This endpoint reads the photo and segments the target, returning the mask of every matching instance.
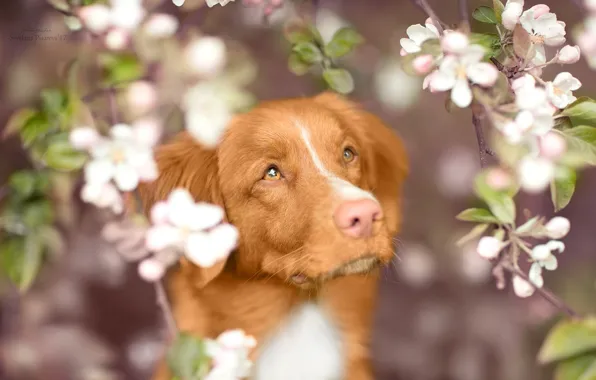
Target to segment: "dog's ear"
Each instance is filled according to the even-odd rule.
[[[139,198],[145,214],[149,215],[152,206],[158,201],[165,200],[172,191],[177,188],[187,189],[196,201],[208,202],[225,208],[219,185],[217,151],[202,148],[187,132],[181,132],[171,141],[157,148],[155,154],[155,159],[158,165],[159,177],[153,182],[141,184],[138,189]],[[208,268],[202,268],[195,265],[183,257],[180,263],[180,270],[192,280],[198,287],[202,287],[215,278],[224,268],[227,261],[223,260]]]
[[[402,189],[404,181],[409,171],[409,166],[407,154],[401,138],[378,117],[366,111],[362,107],[338,94],[330,92],[325,92],[315,97],[315,101],[325,105],[335,112],[340,119],[356,136],[362,143],[365,149],[362,166],[363,171],[368,187],[381,203],[386,217],[386,221],[391,233],[395,234],[399,231],[401,224]]]

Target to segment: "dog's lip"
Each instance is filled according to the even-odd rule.
[[[298,273],[291,276],[290,279],[293,283],[299,286],[305,286],[316,283],[330,280],[339,277],[347,275],[368,273],[373,269],[381,264],[381,260],[375,255],[369,254],[347,262],[328,272],[322,274],[316,277],[310,277],[302,273]]]

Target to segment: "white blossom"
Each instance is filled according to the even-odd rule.
[[[592,12],[596,12],[596,0],[584,0],[584,3],[587,9]]]
[[[570,230],[570,222],[566,217],[556,216],[549,221],[545,225],[548,235],[551,239],[560,239],[566,236]]]
[[[521,298],[526,298],[531,296],[535,291],[534,287],[527,281],[518,275],[514,275],[512,281],[513,288],[516,295]]]
[[[165,273],[166,269],[164,265],[158,260],[154,258],[150,258],[144,260],[139,264],[138,269],[139,274],[142,279],[149,282],[153,282],[157,281],[161,279]]]
[[[480,256],[487,259],[492,259],[496,258],[503,247],[503,243],[498,239],[494,237],[490,236],[484,236],[478,241],[477,251]]]
[[[86,150],[90,148],[95,144],[101,140],[101,136],[96,129],[89,127],[78,127],[73,129],[69,135],[69,140],[72,146],[77,149],[82,150]]]
[[[183,106],[185,110],[185,118],[186,128],[193,137],[203,145],[207,147],[215,147],[219,142],[225,130],[233,115],[231,109],[223,98],[221,92],[216,85],[208,82],[201,82],[188,90],[184,97]]]
[[[236,0],[205,0],[206,3],[208,7],[212,7],[218,4],[222,6],[224,6],[231,2]]]
[[[185,0],[172,0],[173,4],[179,7],[181,7],[185,2]]]
[[[596,14],[594,14],[589,16],[585,19],[583,27],[581,31],[577,37],[577,42],[583,54],[586,58],[588,63],[592,68],[596,68]]]
[[[91,183],[85,183],[81,191],[81,199],[85,202],[93,205],[98,208],[107,208],[116,214],[122,213],[124,209],[122,196],[116,187],[111,183],[97,183],[93,182]]]
[[[441,40],[441,47],[443,51],[447,53],[458,54],[465,53],[468,48],[469,44],[469,39],[467,35],[463,33],[454,31],[450,31],[445,34]]]
[[[434,59],[432,55],[428,54],[424,55],[422,55],[415,58],[412,63],[412,66],[414,69],[418,74],[426,74],[430,71],[433,66],[434,62]]]
[[[126,93],[126,98],[128,105],[132,108],[135,113],[142,114],[146,113],[156,106],[158,98],[157,90],[153,84],[147,81],[136,81],[128,86]]]
[[[146,15],[146,10],[144,9],[142,0],[111,0],[111,18],[113,26],[127,30],[132,30],[136,29]]]
[[[561,135],[562,134],[552,131],[545,135],[540,138],[539,147],[541,157],[542,156],[549,159],[555,160],[561,157],[565,152],[567,148],[567,144],[565,140]]]
[[[564,64],[571,64],[575,63],[579,61],[581,56],[581,52],[579,46],[566,45],[558,52],[557,57],[557,63]]]
[[[157,202],[152,208],[151,213],[152,226],[148,231],[146,237],[146,247],[152,251],[160,251],[169,247],[176,248],[183,252],[187,258],[197,265],[203,267],[211,267],[217,262],[226,258],[236,245],[238,233],[235,227],[229,224],[223,223],[224,213],[223,209],[219,206],[203,202],[195,203],[190,193],[184,189],[174,189],[166,201]]]
[[[558,74],[552,82],[546,82],[546,88],[548,96],[551,103],[558,108],[562,109],[574,102],[577,98],[571,93],[581,87],[581,83],[578,79],[574,77],[568,72],[563,72]]]
[[[421,51],[421,45],[426,41],[430,39],[435,39],[439,37],[439,33],[437,29],[430,18],[428,18],[425,23],[425,27],[420,24],[411,25],[407,28],[406,33],[409,38],[400,38],[400,44],[402,48],[401,53],[402,56],[407,54],[416,53]]]
[[[95,33],[102,33],[106,31],[112,25],[111,16],[111,11],[109,7],[105,5],[101,4],[94,4],[86,6],[80,8],[78,14],[86,28]]]
[[[206,340],[206,351],[208,356],[212,358],[212,369],[204,380],[237,380],[248,377],[252,368],[252,363],[248,357],[249,351],[256,346],[256,340],[251,336],[246,335],[242,330],[237,329],[227,331],[223,333],[215,340]]]
[[[151,16],[144,25],[143,28],[148,35],[155,38],[167,38],[173,36],[176,32],[179,26],[178,19],[171,15],[167,14],[159,13]]]
[[[469,82],[485,86],[490,86],[494,84],[498,76],[498,71],[493,65],[481,61],[485,53],[484,48],[477,45],[469,45],[460,55],[448,55],[442,61],[438,69],[430,75],[429,81],[429,85],[432,91],[444,91],[451,90],[451,99],[459,108],[464,108],[470,105],[473,97]]]
[[[185,58],[187,67],[195,74],[203,76],[212,76],[220,71],[224,66],[226,62],[226,47],[224,41],[220,38],[209,36],[204,36],[193,41],[185,48]]]
[[[129,32],[121,28],[112,28],[106,35],[104,40],[107,47],[112,50],[123,50],[127,46],[130,39],[130,35]]]
[[[542,268],[551,271],[555,270],[558,266],[558,262],[556,257],[552,252],[563,252],[565,248],[564,244],[561,242],[556,240],[552,240],[545,244],[536,245],[532,250],[531,256],[534,261],[530,269],[528,276],[532,283],[540,289],[544,283],[542,276]]]
[[[555,167],[552,161],[545,158],[539,157],[525,156],[520,162],[518,168],[518,174],[521,187],[526,191],[530,193],[537,193],[542,191],[548,187],[555,174]]]
[[[523,11],[524,0],[508,0],[502,13],[502,23],[505,27],[505,28],[509,30],[513,30],[518,23],[521,15]]]
[[[551,13],[549,7],[543,4],[539,4],[523,12],[520,18],[520,22],[522,26],[530,35],[535,51],[535,56],[532,62],[536,64],[542,64],[546,63],[545,45],[550,46],[558,46],[564,43],[566,39],[565,23],[557,20],[557,16],[553,13]]]
[[[553,115],[554,111],[548,101],[548,95],[545,89],[537,86],[534,77],[529,74],[525,75],[513,81],[512,86],[516,96],[516,104],[520,111],[514,121],[523,132],[529,131],[533,134],[539,136],[543,135],[550,131],[554,125]]]

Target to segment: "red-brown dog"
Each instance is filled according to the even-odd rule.
[[[156,201],[164,199],[176,186],[188,189],[196,199],[220,205],[225,209],[227,220],[239,229],[239,244],[228,260],[208,269],[200,268],[185,260],[168,277],[169,294],[179,328],[202,337],[215,337],[227,329],[241,328],[256,338],[259,343],[253,355],[255,362],[252,380],[321,380],[344,379],[365,380],[373,378],[369,354],[370,331],[377,289],[378,266],[389,263],[393,256],[392,237],[399,231],[401,187],[408,170],[405,151],[400,139],[377,118],[336,94],[324,93],[314,97],[266,102],[234,119],[216,150],[205,150],[185,133],[158,149],[156,156],[160,172],[158,180],[141,188],[140,193],[146,212]],[[161,364],[155,379],[170,380],[166,365]]]

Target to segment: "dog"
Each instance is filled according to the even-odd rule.
[[[255,337],[258,344],[250,356],[254,361],[251,380],[373,380],[370,352],[371,329],[380,269],[394,258],[393,239],[400,229],[402,185],[408,173],[408,161],[402,140],[378,118],[343,96],[328,91],[315,96],[262,102],[251,110],[233,118],[216,149],[205,149],[185,131],[157,149],[156,156],[160,174],[157,180],[138,189],[146,214],[155,202],[162,200],[176,187],[186,188],[198,200],[219,205],[225,210],[226,220],[239,230],[239,243],[229,258],[210,268],[199,268],[183,258],[167,277],[167,291],[179,330],[213,339],[225,330],[238,328]],[[165,360],[158,365],[154,380],[171,380]]]

